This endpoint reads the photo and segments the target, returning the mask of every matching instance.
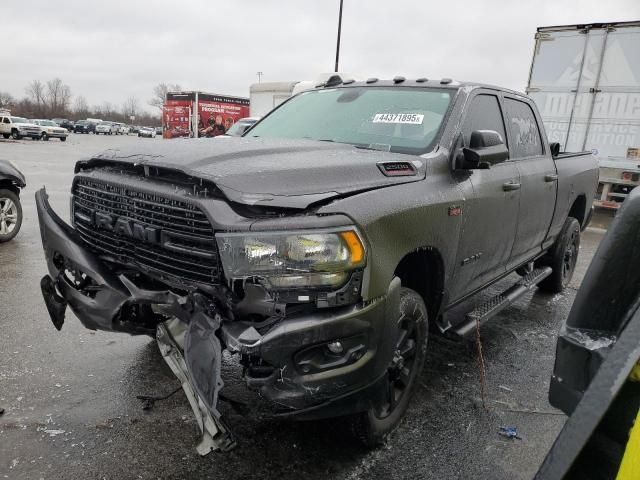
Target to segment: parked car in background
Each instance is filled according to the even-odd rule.
[[[11,137],[18,140],[24,137],[29,137],[33,139],[40,139],[41,131],[39,126],[29,122],[26,118],[7,115],[0,117],[0,133],[5,138]]]
[[[75,121],[74,129],[74,133],[82,133],[84,134],[95,133],[96,124],[87,120],[81,120],[76,122]]]
[[[129,133],[136,134],[139,132],[140,127],[135,125],[131,125],[130,127],[129,125],[130,131]]]
[[[130,133],[130,127],[127,125],[120,123],[118,125],[118,134],[127,135]]]
[[[110,135],[117,134],[119,127],[115,123],[111,122],[103,121],[98,124],[95,128],[95,133],[98,134]]]
[[[163,128],[162,126],[158,126],[154,128],[157,135],[161,135],[162,137],[163,132]]]
[[[144,137],[155,138],[156,134],[156,130],[152,127],[140,127],[138,134],[139,137]]]
[[[222,136],[227,136],[234,137],[241,136],[252,126],[258,121],[260,117],[247,117],[239,120]]]
[[[23,216],[22,209],[19,196],[20,190],[26,186],[25,177],[12,162],[0,159],[0,243],[8,241],[16,236],[21,227]]]
[[[33,119],[30,121],[34,124],[39,126],[41,131],[40,138],[45,141],[47,141],[51,138],[57,138],[61,141],[65,142],[68,135],[67,129],[60,127],[57,123],[52,120],[38,119]]]
[[[74,122],[67,119],[55,118],[51,120],[53,121],[59,126],[66,129],[69,133],[74,131]]]

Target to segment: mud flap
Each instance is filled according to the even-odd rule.
[[[170,321],[159,324],[157,330],[157,341],[163,357],[180,382],[190,404],[202,433],[202,438],[196,448],[199,454],[203,456],[214,450],[227,451],[233,449],[236,445],[228,429],[224,424],[217,409],[218,394],[223,385],[220,373],[221,367],[221,345],[215,334],[220,324],[220,317],[217,315],[213,318],[199,311],[191,319],[188,325],[184,341],[185,356],[169,329]]]

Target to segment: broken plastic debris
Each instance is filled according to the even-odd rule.
[[[518,434],[516,426],[503,426],[505,427],[500,427],[498,434],[499,432],[499,434],[508,438],[522,439]]]
[[[65,430],[46,429],[43,431],[48,434],[50,437],[54,437],[57,435],[59,435],[65,433]]]

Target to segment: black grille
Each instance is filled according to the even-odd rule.
[[[89,179],[79,178],[74,186],[73,193],[75,227],[87,244],[100,253],[111,256],[116,262],[137,264],[144,270],[151,269],[150,274],[159,273],[207,284],[220,282],[219,256],[212,226],[202,211],[191,203],[166,197],[155,193],[148,193],[125,186]],[[141,242],[140,235],[132,237],[129,230],[107,228],[97,220],[98,217],[122,221],[129,227],[152,229],[154,240],[147,239]]]

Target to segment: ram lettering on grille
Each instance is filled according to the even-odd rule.
[[[74,187],[74,224],[84,241],[100,254],[112,257],[114,261],[122,263],[133,263],[154,276],[168,275],[186,280],[209,284],[220,282],[219,258],[213,230],[207,218],[199,208],[191,203],[137,190],[122,186],[86,179],[78,179]]]

